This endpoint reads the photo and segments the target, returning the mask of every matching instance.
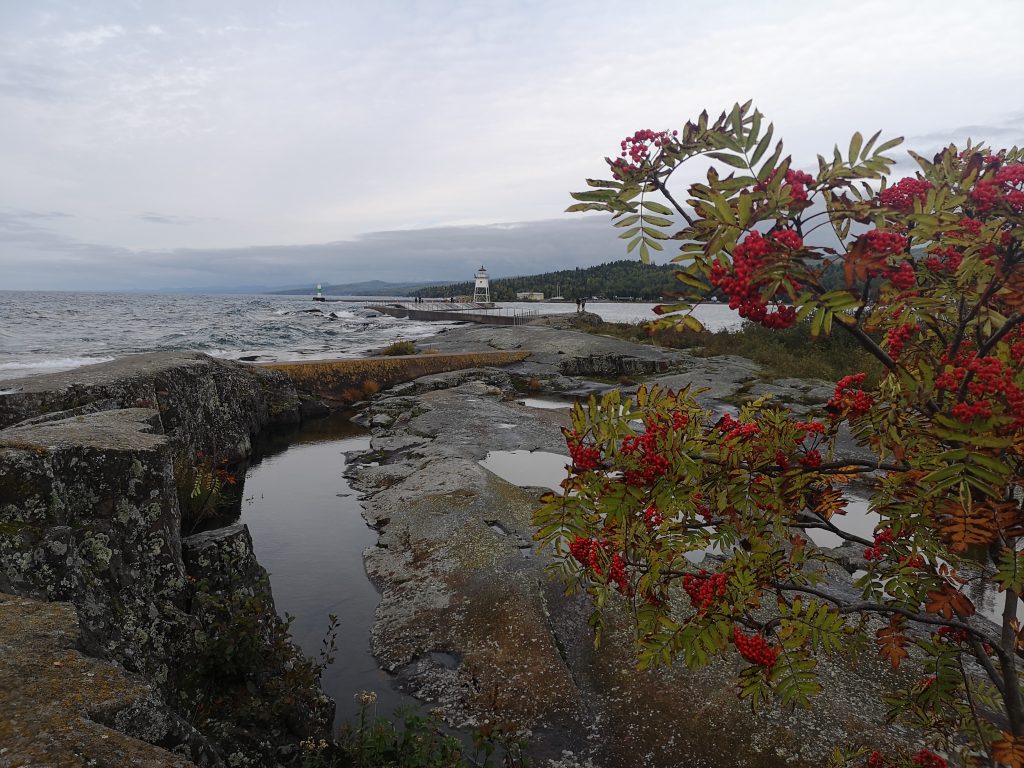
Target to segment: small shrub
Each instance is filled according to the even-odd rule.
[[[444,730],[442,721],[436,712],[425,717],[408,708],[400,708],[395,714],[394,721],[381,717],[373,717],[371,708],[376,704],[376,693],[364,691],[354,695],[361,706],[356,722],[343,725],[339,737],[340,754],[332,750],[328,744],[311,740],[303,743],[304,757],[303,768],[331,768],[343,765],[355,768],[470,768],[526,768],[525,742],[513,729],[501,726],[487,725],[474,732],[472,749]]]
[[[416,354],[415,342],[405,340],[394,342],[380,351],[380,355],[387,356],[399,356]]]
[[[232,503],[234,499],[229,490],[237,483],[237,476],[230,471],[226,459],[216,460],[201,453],[196,458],[194,465],[178,469],[176,477],[181,515],[181,527],[183,532],[190,534],[205,520],[216,515]]]
[[[381,387],[377,381],[373,379],[368,379],[362,383],[361,389],[364,395],[369,396],[375,394],[380,391]]]

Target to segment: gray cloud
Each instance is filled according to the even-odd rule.
[[[201,217],[173,215],[168,215],[151,212],[145,212],[136,217],[140,220],[148,223],[172,225],[186,225],[205,220]]]
[[[321,282],[352,282],[374,279],[395,280],[467,280],[482,263],[495,276],[536,273],[558,268],[585,266],[630,257],[605,216],[585,216],[556,220],[374,232],[349,240],[317,244],[208,249],[132,250],[74,241],[22,217],[0,215],[0,244],[15,244],[18,249],[0,247],[0,275],[15,276],[8,285],[0,279],[0,288],[25,289],[153,289],[247,285],[281,286]],[[31,250],[31,257],[6,255],[14,250]],[[35,265],[37,273],[18,275],[28,263]]]

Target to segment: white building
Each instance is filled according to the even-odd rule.
[[[489,291],[489,276],[485,268],[482,265],[479,270],[475,273],[475,285],[473,302],[480,304],[490,304],[491,302]]]

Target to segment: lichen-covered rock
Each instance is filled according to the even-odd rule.
[[[168,708],[150,686],[113,665],[84,655],[75,648],[79,636],[75,609],[68,603],[47,603],[0,593],[0,766],[49,766],[128,765],[158,768],[224,765],[203,737],[183,719]]]
[[[180,524],[168,438],[155,432],[157,412],[148,408],[101,412],[0,431],[0,585],[2,589],[49,600],[74,602],[80,614],[83,647],[92,654],[117,660],[161,685],[168,677],[168,660],[174,655],[172,638],[182,633],[185,622],[185,575],[181,557]]]
[[[265,571],[257,564],[246,529],[199,536],[192,543],[194,574],[185,571],[176,467],[201,450],[215,456],[245,455],[253,435],[276,418],[297,418],[299,402],[279,399],[295,393],[279,374],[220,363],[201,356],[139,356],[123,365],[76,370],[82,379],[19,380],[20,394],[0,396],[0,418],[19,422],[0,431],[0,590],[51,601],[68,601],[78,610],[81,649],[143,675],[180,713],[186,711],[212,745],[200,764],[216,764],[221,755],[231,765],[275,765],[295,754],[300,738],[328,736],[333,705],[323,694],[309,664],[289,641],[287,627],[277,618]],[[129,706],[94,711],[101,722],[143,734],[146,740],[195,753],[188,734],[169,727],[153,708]],[[243,684],[235,710],[215,707],[209,693],[222,675],[218,652],[245,647],[248,655],[235,658]],[[124,407],[145,392],[152,392],[154,407]],[[207,678],[198,681],[191,673],[198,668]],[[204,559],[213,570],[201,571]]]
[[[55,420],[118,408],[143,407],[157,409],[163,432],[174,437],[190,456],[198,452],[234,460],[249,454],[252,438],[266,426],[293,424],[300,420],[301,401],[288,377],[276,371],[212,358],[198,353],[165,352],[134,355],[108,362],[63,372],[33,376],[0,383],[0,389],[10,393],[0,396],[0,429],[41,417]]]

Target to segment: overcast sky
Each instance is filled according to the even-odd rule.
[[[714,113],[750,97],[773,122],[800,166],[857,130],[907,136],[910,146],[925,151],[969,134],[1003,146],[1024,143],[1023,60],[1024,2],[852,2],[646,2],[466,0],[459,2],[279,2],[60,2],[0,0],[0,289],[151,288],[227,285],[290,285],[319,281],[467,279],[480,261],[500,276],[597,263],[622,256],[621,244],[602,223],[561,213],[584,177],[603,174],[603,160],[636,128],[672,128],[706,107]]]

